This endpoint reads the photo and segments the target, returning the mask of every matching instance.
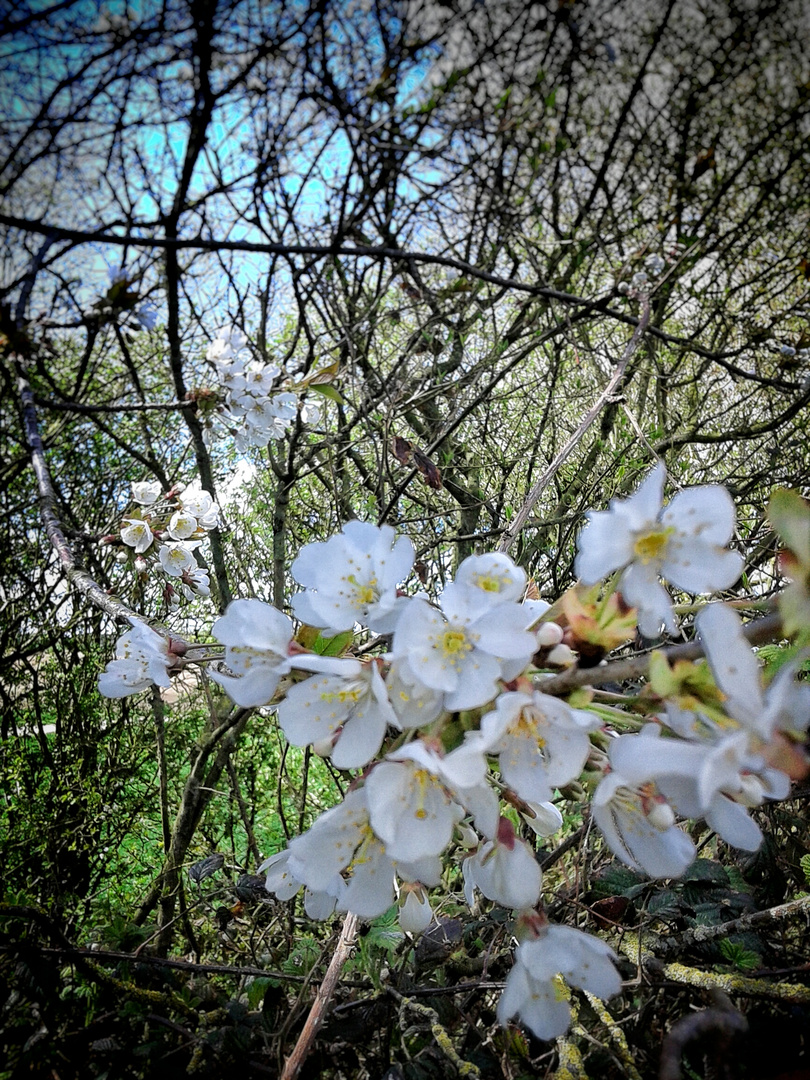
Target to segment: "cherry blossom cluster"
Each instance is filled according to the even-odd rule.
[[[132,499],[138,509],[123,519],[119,540],[134,553],[134,568],[139,575],[146,576],[151,568],[159,566],[169,579],[164,588],[164,596],[170,610],[177,610],[182,595],[188,602],[196,596],[207,596],[211,593],[208,570],[198,562],[195,553],[205,535],[219,524],[219,511],[210,493],[196,485],[190,485],[178,493],[173,489],[164,496],[160,482],[144,482],[132,483]],[[124,561],[129,561],[129,556],[122,552]]]
[[[232,432],[238,450],[243,453],[250,447],[265,448],[271,440],[281,440],[295,420],[299,410],[299,399],[295,393],[283,389],[284,375],[282,368],[273,363],[263,363],[253,358],[248,348],[247,338],[237,328],[222,328],[207,350],[207,358],[213,366],[225,396],[220,416]],[[301,418],[303,423],[317,423],[320,414],[317,405],[305,400],[300,405]]]
[[[563,1034],[570,1020],[566,984],[607,999],[621,988],[611,948],[580,930],[548,924],[542,909],[542,874],[532,846],[518,834],[550,836],[563,824],[554,797],[576,781],[590,789],[594,819],[611,851],[626,864],[652,877],[679,877],[695,858],[695,847],[680,821],[703,818],[727,844],[754,851],[762,836],[749,811],[768,800],[787,797],[792,776],[802,773],[810,715],[810,687],[799,682],[795,665],[786,665],[767,689],[736,612],[724,603],[706,604],[695,620],[708,665],[670,666],[663,654],[653,654],[643,730],[622,733],[620,715],[609,727],[586,693],[572,703],[543,691],[553,652],[580,646],[574,629],[589,622],[589,633],[615,633],[615,597],[635,611],[638,628],[647,638],[678,629],[665,579],[683,592],[702,594],[731,588],[741,574],[742,558],[727,547],[734,530],[734,507],[725,488],[706,486],[685,490],[663,505],[665,469],[658,464],[631,497],[590,513],[579,539],[576,566],[584,587],[605,582],[590,617],[587,598],[550,605],[527,597],[527,575],[503,553],[469,556],[436,599],[401,591],[415,561],[412,543],[389,528],[353,521],[328,541],[305,546],[290,570],[303,590],[291,599],[294,616],[327,640],[345,635],[344,656],[326,656],[304,649],[290,617],[257,599],[236,599],[214,624],[213,635],[225,650],[209,673],[238,706],[272,708],[289,743],[308,747],[354,774],[345,798],[261,866],[270,892],[285,901],[303,890],[304,910],[316,920],[341,911],[372,919],[397,904],[403,931],[419,934],[433,921],[431,890],[457,882],[471,908],[483,898],[515,912],[516,956],[497,1014],[504,1024],[515,1015],[541,1039]],[[119,641],[118,656],[99,679],[102,693],[117,697],[166,681],[183,656],[156,634],[132,630]],[[380,647],[368,660],[346,654],[357,627]]]

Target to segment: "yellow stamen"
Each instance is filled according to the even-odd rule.
[[[651,530],[638,536],[634,545],[634,552],[642,563],[646,565],[663,557],[670,537],[675,530],[671,527],[665,529]]]
[[[448,630],[441,637],[441,646],[446,656],[456,656],[460,653],[468,651],[470,646],[463,631],[453,630]]]
[[[484,591],[496,593],[501,590],[502,580],[495,576],[476,575],[476,585]]]

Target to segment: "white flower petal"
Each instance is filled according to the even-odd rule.
[[[743,568],[743,559],[739,553],[723,549],[699,539],[683,540],[674,536],[667,545],[666,556],[661,566],[661,575],[677,587],[694,594],[715,592],[730,588],[738,580]]]
[[[497,695],[497,681],[500,675],[500,666],[494,657],[476,651],[472,659],[467,662],[457,676],[457,685],[446,693],[445,705],[448,710],[455,711],[470,709],[484,705]]]
[[[729,709],[738,719],[756,722],[764,708],[764,703],[759,664],[753,651],[742,633],[742,621],[733,609],[723,604],[709,604],[696,617],[695,626],[702,641],[711,670],[717,684],[729,700]]]
[[[243,675],[234,677],[209,669],[209,677],[222,687],[234,703],[244,708],[258,707],[269,704],[272,700],[280,680],[280,674],[265,665],[259,665]]]
[[[225,614],[215,621],[212,632],[215,638],[226,646],[241,646],[270,652],[280,656],[286,656],[288,647],[292,637],[292,624],[289,618],[276,608],[257,599],[236,599],[229,604]]]
[[[671,634],[677,631],[669,595],[660,583],[655,566],[650,564],[633,563],[624,571],[619,584],[619,588],[627,604],[638,609],[638,630],[646,637],[651,638],[658,637],[663,624]]]
[[[744,807],[723,795],[717,794],[705,816],[706,822],[720,837],[733,847],[748,851],[757,851],[762,842],[762,833],[759,827],[749,816]]]
[[[591,511],[587,516],[587,522],[578,539],[578,551],[575,562],[575,572],[584,585],[592,585],[607,577],[614,571],[626,565],[633,557],[633,535],[611,511]]]
[[[539,1039],[552,1040],[566,1033],[570,1023],[570,1006],[563,996],[557,993],[553,981],[539,981],[534,979],[523,965],[517,962],[509,973],[497,1010],[497,1018],[503,1026],[516,1014],[522,1023]]]
[[[384,843],[390,856],[398,861],[411,862],[427,856],[440,854],[450,842],[455,824],[462,817],[462,811],[453,801],[438,777],[412,762],[385,761],[374,768],[366,779],[365,787],[371,827]]]
[[[706,544],[723,546],[728,543],[734,532],[736,510],[730,494],[724,487],[717,485],[706,485],[687,489],[676,494],[660,516],[664,527],[673,527],[693,538],[698,538]]]
[[[348,887],[339,899],[336,906],[338,911],[348,911],[362,918],[374,918],[380,916],[394,904],[395,897],[394,886],[394,867],[383,846],[376,838],[372,838],[364,846],[352,866],[352,875],[348,883]]]
[[[511,659],[520,660],[527,665],[537,648],[535,636],[525,629],[526,614],[521,605],[505,603],[494,608],[471,624],[470,633],[477,636],[476,644],[477,648],[501,659]]]

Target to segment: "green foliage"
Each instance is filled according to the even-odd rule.
[[[756,953],[747,949],[740,944],[730,939],[724,939],[719,943],[719,948],[724,958],[738,970],[744,972],[749,972],[761,966],[761,957]]]
[[[297,936],[292,951],[282,964],[282,970],[288,974],[295,975],[308,975],[320,958],[322,953],[321,945],[315,937],[307,934]]]

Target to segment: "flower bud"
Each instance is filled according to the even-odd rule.
[[[575,654],[569,646],[565,644],[557,644],[550,652],[547,658],[547,663],[552,666],[568,667],[573,665],[576,660]]]
[[[660,831],[664,832],[675,824],[675,816],[674,812],[667,802],[655,799],[647,812],[647,818],[651,825]]]
[[[129,557],[126,551],[118,551],[115,556],[116,561],[121,564],[125,564],[129,561]]]
[[[427,894],[422,885],[418,883],[404,883],[401,889],[399,901],[399,921],[401,929],[405,932],[413,934],[420,934],[432,923],[433,914]]]
[[[740,778],[742,786],[741,790],[734,795],[735,800],[743,806],[754,807],[761,805],[764,797],[764,790],[762,782],[759,777],[749,773],[741,773]]]
[[[562,642],[564,631],[557,623],[549,622],[540,625],[536,632],[536,638],[539,647],[547,647],[552,648]]]
[[[463,847],[468,848],[474,848],[478,846],[479,838],[475,831],[468,825],[464,823],[459,823],[456,827],[460,835],[460,841]]]

